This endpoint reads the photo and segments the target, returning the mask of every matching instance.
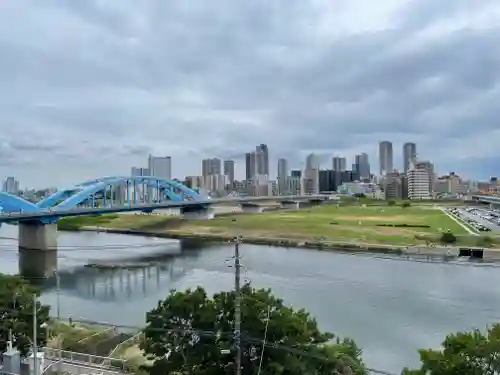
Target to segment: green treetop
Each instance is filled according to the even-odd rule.
[[[6,350],[10,331],[12,332],[13,338],[13,344],[21,353],[25,357],[31,350],[33,335],[33,294],[39,295],[39,290],[31,285],[21,277],[0,274],[0,353]],[[46,344],[46,330],[40,327],[49,320],[49,306],[44,306],[37,302],[37,320],[38,330],[37,345],[40,347]]]
[[[402,375],[500,375],[500,325],[496,324],[490,328],[484,334],[478,330],[448,335],[443,342],[441,350],[434,350],[428,349],[419,351],[420,355],[421,365],[420,369],[414,370],[403,369]]]
[[[242,375],[257,374],[261,358],[264,336],[266,340],[262,361],[261,375],[288,374],[363,375],[367,373],[360,358],[361,352],[352,340],[348,340],[331,342],[333,334],[320,332],[314,319],[305,310],[295,310],[284,305],[283,301],[273,296],[269,290],[261,289],[257,290],[246,284],[241,291],[241,315]],[[147,324],[143,346],[146,355],[155,362],[145,369],[152,375],[179,374],[202,375],[216,375],[234,373],[233,331],[234,327],[235,292],[221,292],[210,298],[202,287],[184,292],[172,291],[167,298],[147,314]],[[269,317],[266,334],[266,325],[268,313]]]

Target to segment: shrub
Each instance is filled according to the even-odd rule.
[[[448,244],[455,243],[457,240],[456,236],[453,233],[449,232],[444,232],[441,236],[440,242]]]
[[[386,203],[390,206],[393,206],[397,203],[393,200],[390,200]]]
[[[410,207],[411,205],[411,203],[407,201],[406,201],[402,203],[401,206],[403,208]]]

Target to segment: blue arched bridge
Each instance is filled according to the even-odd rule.
[[[132,211],[152,212],[156,209],[169,208],[178,208],[184,213],[201,212],[214,203],[233,202],[248,206],[250,212],[255,212],[251,210],[252,202],[271,199],[267,197],[258,197],[210,199],[201,197],[198,193],[179,182],[173,180],[149,176],[125,177],[121,176],[99,178],[79,183],[73,186],[61,189],[37,203],[32,203],[22,198],[0,191],[0,222],[28,222],[53,223],[62,217],[91,215]],[[327,196],[321,195],[307,196],[287,196],[273,197],[272,199],[286,203],[294,203],[298,200],[325,200]]]
[[[63,217],[93,215],[136,211],[149,212],[159,209],[177,209],[184,219],[213,219],[214,211],[210,206],[217,203],[233,202],[240,205],[244,212],[254,213],[261,212],[261,207],[256,203],[260,201],[269,200],[270,197],[262,197],[207,199],[177,181],[149,176],[123,177],[115,176],[100,178],[80,183],[68,188],[64,188],[36,203],[31,202],[4,192],[0,192],[0,223],[17,223],[19,227],[19,235],[18,246],[20,250],[31,250],[44,251],[57,250],[57,228],[55,224],[58,219]],[[298,208],[299,201],[319,202],[329,199],[326,195],[309,195],[305,196],[272,197],[276,201],[280,201],[283,206],[289,208]],[[42,257],[40,263],[47,262],[43,259],[56,259],[58,258]]]

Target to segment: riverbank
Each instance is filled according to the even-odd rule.
[[[358,252],[399,255],[418,256],[436,256],[457,257],[463,255],[470,256],[471,252],[481,252],[481,257],[486,260],[493,261],[500,260],[500,249],[470,248],[466,248],[454,246],[411,246],[391,245],[330,241],[302,241],[280,238],[246,237],[242,237],[240,242],[248,244],[290,248],[299,248],[341,252]],[[130,229],[117,229],[93,227],[83,227],[78,230],[82,231],[101,232],[105,233],[130,235],[148,237],[152,237],[183,240],[191,240],[197,243],[204,243],[208,242],[217,243],[230,242],[234,240],[234,236],[210,234],[200,234],[185,232],[155,232]]]
[[[415,252],[436,253],[435,247],[445,248],[448,253],[449,246],[475,248],[493,248],[500,247],[500,237],[492,235],[485,236],[471,235],[466,228],[436,207],[417,205],[409,207],[404,205],[345,206],[332,204],[286,211],[272,211],[256,214],[229,214],[210,220],[184,220],[178,216],[156,215],[110,215],[73,218],[61,220],[58,224],[60,230],[73,230],[103,228],[111,230],[121,230],[117,233],[151,235],[167,238],[184,239],[194,239],[213,242],[225,242],[233,239],[235,235],[241,236],[247,243],[277,246],[316,248],[321,249],[342,249],[353,251],[403,252],[410,248],[416,248]]]

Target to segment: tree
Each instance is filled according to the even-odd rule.
[[[319,375],[344,374],[359,375],[367,373],[360,358],[361,352],[352,340],[328,342],[333,338],[333,334],[320,332],[314,319],[305,310],[295,310],[284,305],[283,301],[273,296],[269,290],[255,290],[248,284],[241,289],[242,334],[241,339],[243,375],[256,374],[259,368],[263,339],[265,335],[268,310],[269,316],[264,353],[262,359],[262,374],[279,374],[288,375],[314,373]],[[144,369],[152,375],[162,375],[172,373],[178,373],[194,375],[214,375],[234,373],[233,331],[234,326],[235,292],[223,292],[216,294],[210,299],[203,288],[199,287],[185,292],[172,291],[167,298],[147,314],[147,325],[144,331],[145,339],[142,348],[147,356],[154,361],[152,365]]]
[[[451,232],[449,231],[447,231],[442,233],[440,240],[442,243],[449,244],[455,243],[457,240],[456,236]]]
[[[31,350],[33,335],[33,294],[39,295],[39,290],[20,277],[0,274],[0,305],[2,306],[0,311],[0,351],[3,352],[7,349],[7,343],[10,329],[13,335],[13,344],[21,353],[25,357]],[[40,347],[45,345],[47,339],[46,332],[41,326],[49,321],[49,307],[41,304],[37,301],[37,323],[38,327],[37,344]]]
[[[401,374],[406,375],[500,375],[500,324],[496,324],[489,328],[484,334],[478,330],[448,335],[443,342],[441,350],[434,350],[428,349],[419,351],[421,363],[421,368],[417,370],[408,370],[406,367]]]

